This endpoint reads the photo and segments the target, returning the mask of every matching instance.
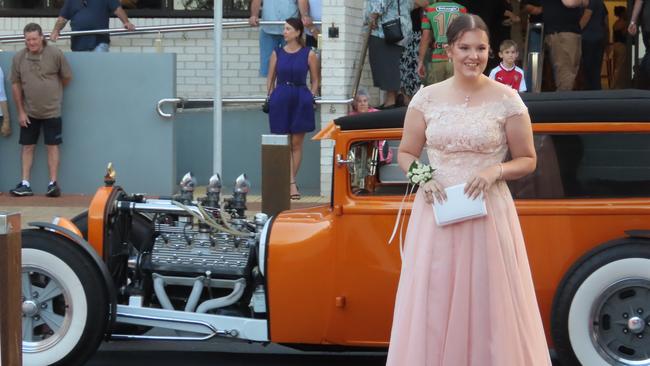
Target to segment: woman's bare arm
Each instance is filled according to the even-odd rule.
[[[502,164],[502,169],[501,178],[505,180],[512,180],[520,178],[533,172],[536,167],[537,158],[533,140],[532,128],[529,113],[525,113],[509,117],[506,122],[506,134],[508,145],[512,160]]]
[[[269,65],[267,77],[267,96],[269,96],[272,92],[275,87],[276,70],[277,56],[275,50],[274,50],[271,55],[269,62]]]
[[[318,57],[315,52],[311,51],[310,50],[308,58],[308,62],[310,75],[310,90],[313,95],[316,96],[318,95],[320,76],[320,61]]]
[[[398,150],[398,164],[405,173],[409,168],[413,161],[419,158],[426,140],[425,133],[426,126],[423,113],[413,108],[408,108],[405,118],[402,138]]]

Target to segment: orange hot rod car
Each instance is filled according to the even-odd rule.
[[[238,178],[232,198],[220,198],[221,183],[217,175],[209,181],[206,197],[192,197],[193,178],[187,175],[181,183],[181,193],[169,199],[150,199],[123,191],[108,173],[105,186],[98,189],[87,212],[71,220],[58,219],[51,223],[36,223],[23,232],[22,271],[23,348],[25,365],[78,364],[89,358],[103,339],[205,340],[220,336],[256,342],[273,342],[298,347],[360,349],[387,347],[395,292],[401,265],[398,245],[387,244],[406,187],[405,179],[388,150],[398,148],[404,109],[340,118],[319,135],[335,140],[331,204],[284,212],[270,219],[261,212],[252,218],[245,217],[247,182],[244,175]],[[538,167],[532,175],[510,183],[522,225],[542,316],[550,345],[563,365],[650,365],[650,93],[638,91],[536,94],[524,96],[534,122]]]

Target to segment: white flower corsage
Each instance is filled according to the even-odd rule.
[[[414,185],[421,185],[427,182],[433,178],[433,174],[434,170],[430,165],[424,164],[415,159],[410,166],[406,175],[410,183]]]

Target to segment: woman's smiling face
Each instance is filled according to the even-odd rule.
[[[447,55],[453,60],[454,74],[466,77],[477,77],[481,75],[486,68],[489,55],[489,41],[487,33],[480,29],[473,29],[464,32],[455,42],[447,46]]]

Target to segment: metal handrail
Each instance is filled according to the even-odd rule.
[[[108,34],[116,36],[120,36],[146,34],[154,34],[176,32],[199,31],[205,31],[214,29],[214,23],[194,23],[192,24],[166,25],[162,26],[148,26],[138,27],[132,31],[122,28],[113,28],[82,31],[72,31],[60,33],[59,39],[67,39],[74,36],[101,34]],[[24,34],[15,34],[13,35],[0,36],[0,43],[18,43],[24,41]],[[223,23],[223,29],[231,29],[251,27],[248,21],[231,21]],[[285,23],[284,21],[259,21],[260,25],[281,25]],[[51,33],[43,33],[48,39]],[[314,24],[319,25],[321,21],[315,21]]]
[[[157,114],[164,118],[172,118],[175,112],[167,113],[162,109],[165,104],[174,104],[174,109],[212,108],[214,101],[212,98],[165,98],[158,101],[156,108]],[[266,97],[226,97],[221,99],[223,104],[238,104],[263,103],[266,99]],[[352,102],[354,98],[342,99],[327,99],[317,98],[315,101],[316,104],[348,104]]]
[[[531,78],[531,85],[528,86],[530,92],[541,92],[541,87],[543,74],[544,52],[544,28],[543,23],[531,23],[527,29],[526,36],[526,50],[527,54],[524,58],[524,68]],[[533,30],[540,33],[540,37],[541,43],[539,51],[530,51],[531,46],[529,43],[531,30]]]

